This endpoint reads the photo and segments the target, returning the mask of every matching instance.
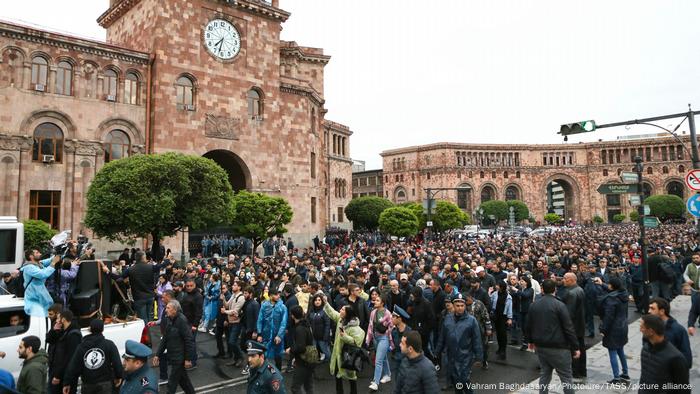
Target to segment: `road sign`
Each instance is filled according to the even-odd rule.
[[[638,177],[637,173],[633,172],[622,172],[620,176],[621,181],[626,184],[631,183],[635,183],[638,181]]]
[[[433,222],[431,221],[427,221],[426,223],[427,227],[431,227],[433,226]]]
[[[629,200],[631,206],[637,206],[641,204],[641,200],[640,196],[636,194],[631,194]]]
[[[644,227],[651,228],[656,228],[659,226],[659,222],[658,218],[653,216],[648,216],[650,217],[644,217],[643,220]]]
[[[636,184],[604,184],[598,187],[597,191],[602,194],[616,194],[635,193],[639,192],[638,188]]]
[[[692,190],[696,191],[700,191],[700,170],[691,170],[686,174],[685,181],[686,185]]]
[[[648,205],[644,205],[643,210],[644,208],[644,215],[647,216],[645,215],[650,215],[650,206]]]
[[[687,209],[689,213],[696,217],[700,217],[700,194],[695,194],[690,197],[687,201]]]

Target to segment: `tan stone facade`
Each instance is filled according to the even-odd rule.
[[[0,215],[15,215],[24,220],[57,207],[56,228],[71,228],[75,234],[87,232],[82,223],[85,211],[85,193],[92,178],[115,148],[125,147],[124,154],[174,151],[210,157],[227,170],[234,189],[246,189],[283,197],[291,203],[295,215],[288,231],[298,245],[309,245],[311,238],[336,222],[332,218],[351,196],[351,166],[348,127],[326,120],[323,93],[323,69],[330,59],[321,49],[304,47],[280,40],[279,33],[289,13],[278,8],[277,1],[243,0],[235,2],[212,0],[112,0],[110,8],[97,21],[107,29],[107,44],[4,23],[0,23],[0,158],[1,174]],[[231,60],[219,60],[204,45],[205,26],[214,19],[230,22],[240,34],[240,50]],[[32,156],[42,134],[57,132],[46,123],[57,126],[62,140]],[[347,197],[333,197],[333,182],[337,178],[347,182]],[[345,146],[344,154],[334,154],[332,135],[343,135]],[[116,130],[126,134],[128,142],[116,145],[107,135]],[[60,192],[60,201],[38,202],[50,196],[35,191]],[[170,240],[165,244],[179,250],[180,240]],[[53,159],[42,154],[49,150],[56,155]],[[47,76],[42,81],[44,62]]]
[[[383,151],[384,196],[394,202],[420,201],[426,198],[426,188],[464,188],[464,191],[442,191],[436,198],[452,201],[471,214],[482,201],[493,199],[505,200],[516,199],[522,200],[530,207],[531,216],[540,221],[547,212],[560,210],[565,217],[581,222],[590,221],[596,214],[606,219],[617,213],[629,214],[633,209],[628,202],[628,196],[608,197],[597,192],[598,186],[608,183],[620,183],[619,172],[634,170],[634,155],[643,157],[645,194],[677,194],[688,198],[683,179],[688,168],[692,168],[689,152],[691,140],[686,136],[680,136],[683,145],[671,136],[645,139],[557,145],[489,145],[442,143]]]

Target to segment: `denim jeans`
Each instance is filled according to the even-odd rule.
[[[383,335],[374,337],[375,357],[375,366],[374,377],[373,381],[377,384],[380,384],[380,381],[383,376],[391,376],[391,373],[388,360],[389,345],[389,341],[387,335]]]
[[[153,318],[153,310],[154,300],[150,298],[146,299],[134,300],[134,307],[135,311],[140,319],[142,319],[146,323],[150,322]]]
[[[240,343],[239,339],[241,332],[241,323],[230,324],[230,328],[227,336],[229,347],[233,353],[235,360],[245,360],[246,358],[243,353],[240,347]]]
[[[617,379],[620,377],[620,372],[617,360],[618,356],[622,365],[622,374],[628,375],[628,368],[626,359],[623,347],[618,349],[608,349],[609,356],[614,378]]]
[[[324,361],[329,361],[331,357],[331,352],[328,341],[318,340],[314,340],[314,343],[320,351],[321,353],[325,355],[325,357]]]
[[[659,281],[654,281],[656,282],[651,282],[651,298],[660,297],[669,301],[671,300],[671,284],[663,283]]]

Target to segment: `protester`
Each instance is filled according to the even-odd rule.
[[[431,361],[422,354],[422,343],[420,334],[415,331],[410,331],[401,337],[400,347],[401,353],[405,355],[397,372],[397,378],[393,393],[396,394],[432,394],[440,391],[436,372]]]
[[[495,327],[498,345],[497,356],[500,360],[506,360],[507,335],[507,328],[511,326],[513,317],[512,306],[513,304],[511,295],[508,292],[508,284],[504,281],[498,281],[495,286],[496,290],[491,294],[490,303],[492,322]]]
[[[569,272],[563,275],[563,289],[561,289],[559,297],[565,304],[568,310],[573,325],[578,342],[578,347],[580,351],[580,356],[576,359],[572,359],[572,374],[574,379],[582,379],[587,377],[586,359],[585,330],[585,294],[583,289],[578,284],[576,274]]]
[[[19,392],[25,394],[42,394],[47,392],[46,387],[48,358],[41,346],[41,340],[35,336],[27,336],[21,340],[17,351],[20,359],[24,360],[21,371],[18,378],[16,387]]]
[[[361,346],[365,337],[365,333],[360,326],[360,321],[356,314],[355,309],[349,305],[342,307],[339,312],[334,310],[328,303],[326,296],[324,296],[324,311],[336,325],[335,338],[332,351],[330,365],[330,370],[336,381],[336,394],[343,394],[343,380],[348,380],[350,385],[350,394],[357,394],[357,376],[356,371],[348,370],[342,368],[342,353],[344,345]]]
[[[313,376],[316,360],[309,360],[305,359],[306,354],[309,347],[315,349],[317,354],[319,353],[314,344],[314,339],[311,327],[305,316],[302,306],[297,305],[290,310],[290,314],[294,322],[294,334],[293,345],[286,350],[292,360],[294,360],[295,366],[293,373],[293,380],[291,390],[293,394],[298,394],[302,392],[302,386],[306,394],[313,394],[314,390],[313,385]]]
[[[49,308],[54,302],[45,285],[45,281],[55,272],[55,266],[61,262],[60,256],[55,256],[41,260],[41,254],[38,250],[34,249],[26,254],[27,261],[19,268],[23,278],[24,304],[24,311],[29,316],[46,317]]]
[[[312,305],[308,312],[307,318],[311,326],[314,338],[314,345],[320,350],[320,361],[329,360],[331,355],[330,346],[330,342],[331,326],[330,319],[323,309],[323,293],[319,294],[315,294],[311,300]]]
[[[168,351],[168,362],[171,368],[167,386],[169,394],[175,394],[178,384],[186,394],[194,393],[195,392],[186,370],[192,366],[192,361],[195,350],[191,327],[182,313],[181,305],[177,300],[172,300],[166,305],[165,314],[167,317],[164,335],[159,344],[158,349],[152,361],[155,368],[159,365],[159,359],[167,349]]]
[[[638,392],[642,394],[675,393],[691,393],[691,387],[689,381],[689,371],[684,355],[665,339],[665,324],[660,317],[652,315],[643,315],[640,324],[640,331],[647,343],[643,345],[641,356],[641,374],[639,382],[640,388]]]
[[[155,290],[158,305],[157,314],[159,320],[163,315],[164,310],[167,303],[163,298],[163,294],[168,290],[172,290],[172,286],[166,274],[162,274],[158,276],[158,284]]]
[[[371,343],[375,350],[375,360],[374,377],[369,386],[370,391],[377,391],[380,384],[385,384],[391,381],[391,371],[389,365],[388,355],[390,351],[394,346],[391,333],[393,326],[391,318],[391,313],[386,309],[385,304],[386,300],[383,296],[377,295],[373,300],[374,307],[370,314],[370,318],[365,343],[369,347]]]
[[[53,347],[52,356],[49,360],[49,385],[50,393],[55,394],[63,393],[63,387],[65,383],[72,384],[65,381],[67,367],[72,359],[74,354],[82,341],[82,336],[80,328],[74,320],[74,314],[69,310],[64,310],[60,314],[52,331],[48,332],[46,342]],[[77,385],[72,385],[69,391],[72,394],[76,393]]]
[[[664,323],[665,327],[664,335],[667,341],[683,354],[686,360],[687,366],[690,370],[692,366],[692,353],[690,345],[688,333],[674,318],[670,316],[671,307],[669,302],[662,298],[653,298],[649,303],[649,314],[650,314],[660,317]]]
[[[203,313],[203,298],[202,294],[196,285],[196,281],[189,277],[185,282],[185,291],[180,302],[181,307],[181,311],[190,327],[191,327],[194,350],[192,354],[191,363],[191,368],[195,368],[197,365],[197,357],[198,359],[196,341],[198,329]]]

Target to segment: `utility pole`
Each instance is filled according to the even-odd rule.
[[[645,218],[644,202],[643,179],[643,171],[642,156],[635,156],[635,170],[637,174],[637,186],[640,200],[640,204],[637,206],[638,218],[638,223],[640,230],[640,234],[639,243],[641,251],[641,262],[643,273],[643,277],[644,283],[642,301],[642,310],[647,313],[649,302],[649,271],[647,261],[647,251],[645,233],[644,216]]]

